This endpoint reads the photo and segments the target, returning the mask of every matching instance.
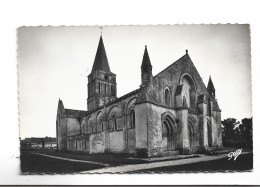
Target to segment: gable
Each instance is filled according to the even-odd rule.
[[[197,96],[203,94],[208,95],[208,92],[205,85],[202,80],[202,79],[193,63],[188,54],[186,54],[175,62],[159,73],[155,76],[153,78],[153,83],[147,87],[145,94],[146,100],[150,102],[160,104],[164,104],[164,92],[166,88],[169,88],[172,94],[171,96],[173,101],[175,95],[179,93],[177,92],[181,92],[180,85],[183,85],[182,80],[184,76],[184,75],[190,79],[190,81],[194,83],[194,88],[196,92]]]

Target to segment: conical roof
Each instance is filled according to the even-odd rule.
[[[144,68],[148,67],[152,67],[149,56],[147,49],[147,46],[145,46],[145,51],[144,52],[143,59],[141,67]]]
[[[211,77],[210,77],[208,82],[207,89],[209,91],[215,91],[215,89],[213,83],[211,79]]]
[[[111,72],[110,69],[108,61],[106,54],[106,53],[102,37],[101,35],[99,42],[95,58],[94,63],[92,68],[92,72],[96,70],[101,70],[107,72]]]

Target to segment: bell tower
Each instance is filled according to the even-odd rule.
[[[149,56],[147,49],[147,46],[145,46],[145,50],[144,52],[143,59],[141,67],[141,82],[142,82],[141,86],[145,86],[149,84],[149,82],[151,82],[153,77],[152,72],[152,67]]]
[[[210,76],[207,87],[207,90],[211,98],[215,99],[215,89],[212,81],[211,76]]]
[[[110,69],[102,37],[102,35],[101,34],[96,54],[91,73],[88,76],[88,92],[87,105],[88,111],[93,110],[99,107],[104,105],[109,102],[117,98],[117,92],[116,75],[110,71]]]

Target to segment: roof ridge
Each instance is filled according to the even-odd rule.
[[[190,57],[188,56],[190,55],[186,54],[184,55],[178,59],[168,66],[155,75],[154,78],[166,70],[171,67],[183,58],[187,56]]]
[[[106,106],[108,106],[113,104],[127,97],[129,97],[133,95],[134,94],[139,93],[137,92],[141,89],[139,88],[137,89],[136,89],[121,96],[122,97],[117,98],[114,100],[106,104]],[[90,113],[94,112],[102,108],[104,108],[104,104],[103,106],[98,107],[92,110],[86,111],[87,114]]]

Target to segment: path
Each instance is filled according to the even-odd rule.
[[[84,171],[79,173],[122,173],[148,169],[161,167],[170,166],[181,165],[186,164],[190,164],[194,163],[201,162],[216,160],[224,158],[227,158],[228,160],[227,154],[220,154],[222,155],[210,156],[203,156],[195,158],[190,158],[178,160],[168,161],[158,162],[141,164],[129,165],[113,167],[99,169],[88,171]],[[240,154],[246,154],[250,152],[248,152],[244,152]]]
[[[66,158],[54,156],[40,153],[32,153],[35,154],[40,155],[52,158],[63,160],[75,162],[79,162],[93,164],[101,165],[107,167],[110,165],[98,162],[89,161],[81,160]]]

